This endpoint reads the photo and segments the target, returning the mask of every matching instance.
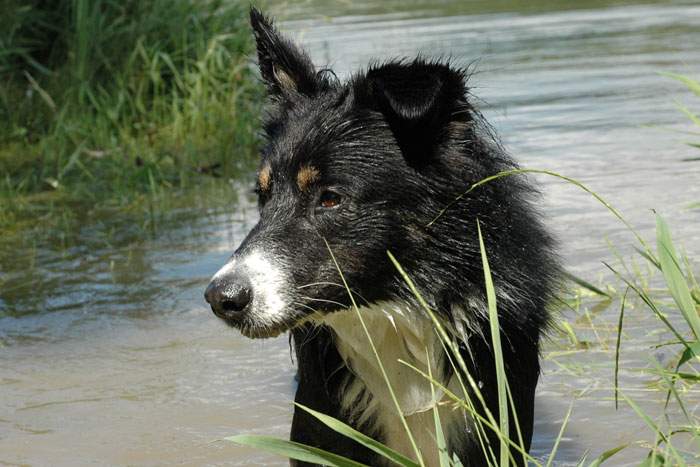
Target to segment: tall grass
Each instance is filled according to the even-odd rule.
[[[24,205],[35,206],[49,199],[100,200],[116,203],[128,202],[142,194],[156,194],[165,189],[187,187],[204,176],[230,177],[251,164],[250,154],[256,143],[260,91],[247,60],[252,44],[247,24],[247,5],[238,2],[213,0],[194,2],[190,0],[78,0],[34,1],[0,0],[0,131],[0,221],[11,222]]]

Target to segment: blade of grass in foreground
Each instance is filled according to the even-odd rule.
[[[692,92],[699,96],[700,96],[700,81],[697,81],[684,75],[670,72],[660,72],[659,75],[666,76],[681,82]]]
[[[609,298],[613,297],[608,293],[579,277],[567,271],[563,271],[563,276],[580,286],[598,295],[604,296]]]
[[[477,433],[485,455],[489,460],[494,459],[489,465],[496,464],[495,457],[491,451],[491,446],[482,442],[480,431],[483,425],[487,425],[494,433],[506,442],[510,442],[509,438],[499,431],[498,425],[485,400],[476,382],[469,372],[467,365],[462,356],[459,348],[450,336],[441,322],[417,289],[414,283],[403,268],[390,251],[386,251],[388,256],[416,299],[431,319],[443,345],[446,350],[446,354],[464,391],[464,399],[454,398],[455,402],[460,403],[474,417],[482,420],[477,425]],[[465,387],[462,377],[462,373],[483,411],[486,418],[482,418],[473,406],[471,398]],[[416,371],[424,375],[428,379],[428,375],[412,367]],[[442,387],[443,392],[450,393],[446,388]],[[457,365],[451,360],[453,356]],[[521,448],[517,447],[519,451],[524,452]],[[439,383],[435,382],[439,387]]]
[[[248,435],[236,435],[223,439],[239,444],[259,449],[293,459],[313,463],[334,467],[368,467],[366,465],[335,454],[329,453],[320,449],[300,444],[292,441],[284,440],[266,436]]]
[[[553,464],[561,439],[562,439],[569,421],[573,408],[574,403],[572,401],[561,425],[560,430],[553,446],[547,460],[546,467],[551,467]]]
[[[312,415],[324,424],[335,431],[363,445],[369,449],[394,462],[405,467],[419,467],[419,464],[379,442],[360,432],[348,425],[334,418],[309,408],[296,402],[295,405]]]
[[[604,452],[597,458],[592,461],[589,465],[589,467],[598,467],[602,465],[602,463],[624,449],[629,445],[624,443],[623,445],[613,448]]]
[[[368,339],[370,346],[375,357],[386,385],[410,443],[421,466],[425,466],[421,453],[416,443],[412,433],[407,423],[404,415],[390,381],[378,352],[369,332],[365,322],[355,300],[354,296],[336,259],[326,239],[324,238],[325,243],[335,267],[339,274],[344,287],[348,293],[350,299],[354,310],[358,317],[364,332]]]
[[[696,341],[689,344],[682,354],[676,367],[676,371],[677,373],[681,366],[695,357],[700,357],[700,342]]]
[[[691,418],[686,408],[682,398],[675,387],[675,376],[678,372],[678,369],[674,372],[670,372],[660,365],[656,359],[651,359],[656,369],[656,372],[664,382],[668,388],[665,400],[664,410],[667,410],[669,405],[671,396],[674,397],[687,421],[692,423]]]
[[[605,262],[602,263],[639,296],[642,300],[657,317],[673,334],[677,339],[679,343],[683,344],[686,348],[690,348],[690,343],[685,339],[660,310],[656,304],[646,292],[638,286],[629,280],[618,271]]]
[[[521,428],[519,422],[520,419],[517,412],[517,408],[513,399],[511,388],[507,380],[506,381],[506,387],[508,399],[508,403],[511,409],[511,413],[515,422],[516,420],[515,426],[517,437],[517,442],[519,446],[524,446],[524,441]],[[523,465],[527,465],[527,461],[526,456],[523,455]]]
[[[647,425],[661,440],[665,442],[667,446],[677,461],[679,466],[684,466],[687,464],[684,460],[673,446],[670,439],[663,433],[661,429],[638,405],[624,394],[621,394],[622,397],[628,404]]]
[[[619,392],[619,362],[621,341],[625,308],[627,295],[630,289],[629,285],[626,289],[621,301],[620,312],[617,329],[617,335],[615,351],[614,383],[614,393],[615,409],[618,410]]]
[[[662,271],[668,287],[678,307],[695,336],[695,340],[700,340],[700,318],[695,308],[695,305],[685,278],[681,270],[680,263],[671,239],[670,233],[667,225],[661,216],[657,214],[656,218],[657,228],[657,249]]]
[[[431,396],[434,404],[433,409],[433,414],[435,429],[436,442],[438,450],[440,467],[450,467],[450,462],[449,455],[440,417],[438,401],[436,400],[435,385],[432,380],[433,380],[432,369],[430,365],[430,354],[426,346],[426,360],[428,363],[428,374],[431,380]]]
[[[592,196],[622,222],[644,248],[647,253],[653,258],[653,254],[650,248],[644,239],[630,223],[623,217],[621,213],[601,196],[582,183],[572,178],[557,173],[552,171],[539,169],[515,169],[500,172],[496,174],[485,178],[475,183],[440,210],[436,217],[425,226],[429,227],[433,224],[452,206],[480,186],[498,179],[514,175],[531,173],[552,176],[568,182],[581,189]]]
[[[403,364],[428,380],[438,388],[458,406],[463,408],[468,414],[474,418],[477,426],[491,430],[500,436],[499,426],[491,423],[488,419],[476,412],[474,408],[469,405],[467,400],[459,397],[448,388],[428,374],[407,362],[403,360],[398,360]],[[528,462],[536,466],[540,466],[539,462],[523,449],[525,448],[508,438],[504,437],[502,438],[514,449]],[[489,456],[489,466],[498,465],[494,455]]]
[[[477,219],[477,227],[483,268],[485,281],[492,341],[494,357],[496,368],[499,411],[499,425],[501,433],[508,437],[509,435],[509,415],[506,388],[507,381],[504,364],[500,336],[500,327],[497,309],[495,290],[491,275],[479,221]],[[510,450],[506,441],[502,437],[500,440],[500,463],[501,467],[509,467],[509,460]]]

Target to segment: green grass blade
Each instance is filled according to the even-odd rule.
[[[446,342],[443,336],[444,331],[434,315],[430,314],[436,327],[436,332],[440,338],[442,347],[453,371],[456,377],[463,395],[463,399],[460,399],[450,391],[445,391],[454,401],[463,406],[464,410],[475,418],[475,432],[477,436],[479,446],[486,459],[493,459],[495,464],[495,456],[491,447],[486,441],[486,432],[485,427],[486,423],[482,423],[478,415],[475,417],[476,409],[471,396],[466,386],[459,364],[452,355],[453,342]],[[468,374],[467,378],[470,385],[473,380]],[[477,398],[483,401],[481,395],[477,393]],[[434,382],[434,384],[443,389],[441,384]]]
[[[433,409],[433,416],[435,428],[435,440],[438,448],[439,462],[440,467],[450,467],[450,460],[446,441],[442,427],[441,419],[440,418],[438,400],[436,399],[435,386],[433,379],[432,369],[430,363],[430,355],[426,346],[426,360],[428,363],[428,373],[431,385],[431,396],[434,404]]]
[[[24,74],[31,86],[38,94],[41,98],[44,103],[54,112],[57,110],[57,105],[48,92],[46,92],[32,76],[28,72],[24,71]]]
[[[663,76],[669,77],[678,81],[684,84],[690,91],[699,96],[700,96],[700,82],[684,75],[670,72],[660,72],[659,74]]]
[[[562,423],[561,427],[551,451],[549,455],[547,460],[546,467],[551,467],[553,464],[560,442],[563,437],[566,428],[572,412],[573,408],[573,400],[569,407]]]
[[[492,342],[494,356],[496,368],[499,412],[499,425],[501,433],[508,437],[509,434],[509,415],[506,388],[507,380],[505,369],[500,337],[500,327],[497,307],[495,290],[491,274],[479,221],[477,219],[477,226],[480,249],[485,282]],[[500,463],[501,467],[508,467],[510,451],[507,442],[501,438],[500,443]]]
[[[676,368],[676,371],[684,364],[689,361],[693,358],[700,358],[700,342],[695,342],[689,343],[689,346],[685,348],[680,358]]]
[[[513,399],[511,390],[509,382],[506,379],[506,387],[508,399],[508,403],[511,409],[511,413],[515,422],[515,426],[517,438],[517,442],[520,447],[521,454],[524,453],[526,452],[524,440],[522,435],[522,431],[519,422],[520,418],[518,417],[516,405]],[[525,455],[523,454],[523,465],[527,465],[527,460]]]
[[[348,425],[334,418],[309,408],[299,403],[295,403],[296,406],[309,413],[331,429],[355,441],[382,456],[404,467],[419,467],[419,464],[379,442],[360,432]]]
[[[670,374],[667,370],[660,365],[658,361],[652,360],[658,374],[666,384],[668,388],[665,400],[664,410],[667,410],[669,405],[671,396],[673,395],[681,410],[687,421],[692,421],[683,401],[675,386],[675,376],[678,371]]]
[[[674,376],[680,379],[691,382],[696,383],[700,382],[700,374],[694,373],[681,372],[677,372]]]
[[[644,239],[630,223],[623,217],[621,213],[601,196],[580,182],[574,179],[549,170],[535,169],[514,169],[500,172],[496,174],[485,178],[475,183],[440,210],[436,217],[427,224],[428,227],[435,223],[450,207],[480,186],[498,179],[514,175],[531,173],[551,176],[568,182],[581,189],[592,196],[622,222],[625,226],[635,237],[651,257],[653,257],[651,250]]]
[[[579,347],[585,345],[579,339],[575,331],[569,322],[561,320],[555,325],[565,332],[571,342],[575,347]]]
[[[689,109],[681,103],[680,102],[676,102],[676,104],[677,108],[689,118],[695,125],[700,126],[700,118],[696,115]]]
[[[292,459],[317,464],[335,467],[367,467],[366,465],[332,453],[291,441],[266,436],[250,435],[236,435],[223,439],[242,445],[252,447]]]
[[[693,332],[695,336],[695,340],[700,340],[700,318],[695,308],[695,304],[684,276],[681,270],[679,260],[672,242],[668,227],[662,217],[657,214],[656,218],[657,226],[657,250],[664,277],[667,285],[679,309]]]
[[[661,270],[661,266],[656,258],[655,258],[651,256],[645,251],[635,246],[634,249],[643,257],[652,264],[659,270]]]
[[[450,465],[453,467],[464,467],[463,464],[460,459],[458,459],[456,454],[453,454],[453,457],[451,461],[450,460]]]
[[[624,449],[628,446],[628,444],[624,444],[611,449],[604,452],[590,463],[588,467],[600,467],[604,461],[605,461]]]
[[[665,442],[667,446],[678,462],[678,465],[685,466],[686,464],[684,460],[672,445],[669,438],[665,435],[661,429],[638,405],[624,394],[620,394],[627,403],[645,423],[661,440]]]
[[[469,394],[465,393],[465,399],[462,406],[474,417],[478,420],[477,427],[477,434],[479,435],[481,429],[486,426],[491,430],[503,441],[513,444],[516,449],[520,448],[512,442],[507,435],[501,432],[498,423],[490,410],[476,381],[469,372],[468,367],[461,354],[459,348],[447,332],[441,322],[422,296],[411,279],[390,251],[387,251],[388,256],[415,297],[431,319],[443,345],[451,351],[447,353],[449,359],[453,356],[459,366],[455,370],[461,385],[462,383],[461,373],[465,377],[470,389],[483,410],[485,417],[483,417],[470,405],[472,401]],[[480,444],[485,450],[485,457],[493,459],[493,464],[497,463],[493,455],[490,444],[482,443],[480,438]],[[448,394],[447,389],[441,388]]]
[[[603,264],[619,278],[641,298],[644,302],[674,335],[678,340],[681,343],[687,348],[689,348],[689,341],[683,337],[673,325],[664,315],[659,309],[656,304],[647,293],[625,277],[607,263],[603,262]]]
[[[564,277],[578,285],[598,295],[604,296],[609,298],[613,298],[610,294],[597,287],[583,279],[567,271],[564,271],[563,274]]]
[[[650,451],[649,455],[640,463],[638,467],[665,467],[667,464],[667,458],[661,453],[654,451]]]
[[[627,295],[630,289],[631,288],[627,287],[621,301],[620,312],[617,329],[617,334],[615,352],[614,382],[614,391],[615,409],[618,410],[619,392],[619,364],[620,350],[622,334],[624,314]]]
[[[473,417],[478,424],[500,435],[499,427],[481,415],[469,404],[467,400],[459,397],[438,381],[433,378],[428,374],[407,362],[399,359],[400,362],[430,381],[455,403],[466,411],[469,415]],[[522,447],[509,438],[502,437],[511,447],[521,454],[526,461],[537,465],[541,465]],[[492,461],[489,465],[496,465],[495,456],[490,456]]]
[[[404,416],[401,408],[385,369],[374,343],[355,300],[354,296],[336,259],[326,239],[324,238],[325,243],[334,264],[341,278],[344,287],[348,293],[355,312],[360,322],[364,332],[368,339],[370,346],[375,357],[389,392],[398,415],[401,421],[410,443],[421,466],[425,465],[422,456]]]

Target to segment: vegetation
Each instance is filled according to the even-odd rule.
[[[78,202],[125,205],[172,188],[184,188],[200,182],[203,177],[231,177],[251,163],[251,152],[256,143],[260,90],[247,63],[252,44],[247,24],[247,4],[218,0],[195,2],[187,0],[120,1],[112,0],[0,0],[0,131],[0,227],[6,227],[24,218],[34,218],[59,204],[63,206]]]

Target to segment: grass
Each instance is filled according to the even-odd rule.
[[[631,234],[636,255],[628,260],[617,254],[616,264],[605,264],[616,283],[595,285],[590,281],[568,274],[570,292],[561,298],[562,312],[555,317],[557,327],[545,358],[567,378],[578,382],[592,372],[579,363],[573,364],[566,359],[572,355],[584,352],[597,354],[590,364],[601,364],[600,355],[607,356],[606,364],[612,367],[611,382],[601,388],[601,381],[592,381],[589,387],[572,387],[572,401],[549,453],[542,458],[534,458],[526,452],[519,437],[519,427],[509,427],[507,413],[513,409],[500,350],[496,296],[489,270],[488,255],[479,235],[491,328],[491,344],[497,357],[499,420],[486,409],[483,417],[475,408],[483,405],[481,394],[455,348],[450,354],[457,358],[451,364],[465,373],[466,381],[460,380],[462,395],[455,394],[434,379],[429,367],[427,373],[411,366],[447,395],[456,407],[472,418],[489,466],[513,465],[512,448],[523,456],[528,465],[549,466],[555,462],[558,448],[565,434],[575,401],[582,397],[608,398],[617,412],[611,413],[610,422],[615,424],[617,418],[634,416],[649,429],[646,434],[639,432],[639,439],[620,445],[590,447],[603,452],[591,460],[586,452],[576,465],[594,467],[614,461],[614,455],[632,449],[641,466],[684,466],[700,464],[700,416],[697,412],[700,375],[700,288],[689,259],[677,250],[666,221],[657,213],[655,242],[649,242],[606,200],[576,180],[548,171],[523,169],[501,173],[472,185],[466,194],[495,179],[526,173],[537,173],[560,178],[591,195],[625,225]],[[236,435],[226,440],[262,449],[291,458],[333,466],[358,466],[350,459],[331,457],[318,449],[264,436]],[[337,420],[298,405],[332,429],[371,449],[394,465],[408,466],[425,465],[414,443],[415,459],[408,459]],[[622,368],[620,358],[628,343],[631,313],[637,323],[642,322],[648,336],[653,336],[655,343],[649,345],[650,360],[636,368]],[[435,330],[447,350],[456,345],[413,284],[409,276],[389,252],[389,257],[435,325]],[[437,400],[434,411],[436,441],[441,467],[460,466],[459,460],[449,458],[439,419]],[[641,391],[645,403],[650,392],[656,395],[658,413],[650,414],[647,407],[636,400]],[[672,74],[699,96],[700,83]],[[622,374],[645,380],[642,389],[622,380]],[[490,446],[483,441],[490,432],[496,434],[500,446]],[[660,363],[653,355],[661,348],[672,358]],[[382,358],[376,351],[369,333],[364,329],[378,363],[382,366]],[[363,327],[362,317],[353,299],[353,306]],[[616,309],[620,312],[611,319],[608,312]],[[639,326],[630,333],[639,336]],[[404,420],[404,425],[410,440],[411,434]]]
[[[0,0],[0,155],[0,228],[7,228],[49,212],[76,209],[75,205],[131,205],[150,197],[188,188],[212,177],[228,179],[251,167],[257,142],[257,125],[261,92],[248,61],[253,46],[247,24],[247,4],[224,1],[154,0],[150,2],[105,0],[58,0],[54,2]]]

